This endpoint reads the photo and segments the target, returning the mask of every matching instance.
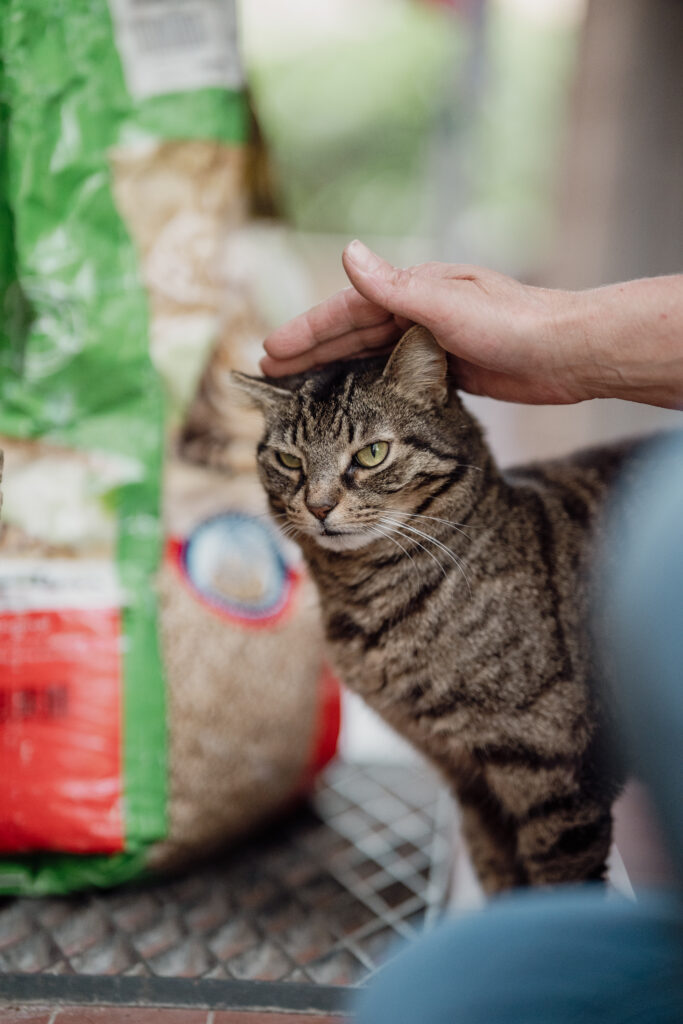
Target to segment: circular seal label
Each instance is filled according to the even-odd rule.
[[[254,624],[268,624],[281,617],[288,609],[298,577],[296,570],[287,563],[275,532],[264,520],[239,512],[226,512],[205,521],[196,527],[179,550],[181,568],[194,589],[207,604],[231,619]]]

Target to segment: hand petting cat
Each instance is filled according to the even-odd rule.
[[[671,408],[683,408],[683,275],[638,280],[577,292],[528,286],[492,270],[473,266],[432,262],[404,269],[393,267],[356,240],[344,249],[343,264],[351,285],[273,332],[263,343],[267,354],[261,361],[262,372],[273,377],[295,373],[329,362],[388,351],[412,322],[427,326],[450,357],[450,371],[461,390],[504,400],[532,404],[566,404],[599,397],[615,397]]]

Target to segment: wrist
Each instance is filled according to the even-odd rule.
[[[539,354],[539,359],[558,387],[566,392],[570,401],[577,402],[597,397],[593,392],[592,382],[596,374],[596,365],[599,361],[596,350],[598,341],[594,327],[595,312],[590,301],[586,300],[586,293],[557,289],[536,289],[539,301],[535,305],[535,314],[531,329]]]
[[[556,371],[565,375],[565,384],[579,399],[611,397],[673,408],[683,408],[683,276],[642,279],[579,292],[553,291],[546,322],[547,342],[555,353]]]

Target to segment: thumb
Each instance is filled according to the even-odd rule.
[[[417,278],[411,271],[395,267],[381,258],[358,240],[354,240],[345,248],[342,259],[345,271],[355,289],[365,298],[391,312],[428,326],[433,313],[438,287],[437,280],[424,277]]]

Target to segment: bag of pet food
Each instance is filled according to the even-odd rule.
[[[257,307],[223,255],[226,240],[247,223],[249,207],[249,115],[237,45],[234,4],[228,0],[62,0],[0,0],[0,302],[0,444],[4,457],[0,574],[0,892],[37,894],[118,883],[153,870],[173,868],[227,844],[301,794],[335,749],[339,709],[337,687],[326,668],[315,593],[294,552],[269,523],[252,456],[259,424],[233,405],[224,387],[227,370],[254,368],[262,324]]]

